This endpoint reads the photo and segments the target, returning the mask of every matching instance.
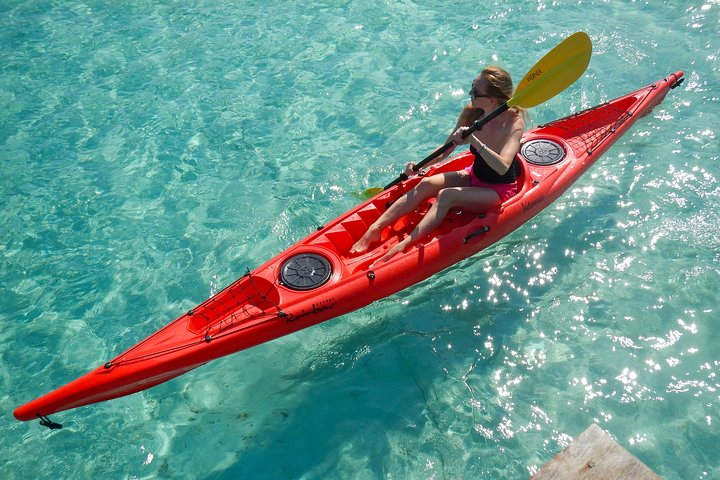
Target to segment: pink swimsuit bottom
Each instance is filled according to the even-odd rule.
[[[517,182],[494,184],[485,182],[476,177],[473,171],[472,165],[463,169],[470,175],[471,187],[483,187],[492,189],[497,193],[503,203],[517,194]]]

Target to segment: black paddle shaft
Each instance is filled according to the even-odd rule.
[[[474,132],[482,128],[482,126],[486,124],[510,108],[507,102],[489,114],[473,123],[461,136],[465,138]],[[455,144],[453,141],[448,141],[425,158],[413,167],[413,171],[418,171],[431,161],[444,153]],[[382,188],[386,190],[403,181],[408,179],[410,177],[404,173]]]

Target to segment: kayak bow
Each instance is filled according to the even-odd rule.
[[[385,263],[369,266],[411,232],[430,205],[400,219],[383,231],[380,243],[364,254],[351,255],[348,250],[388,206],[420,181],[422,177],[414,176],[352,209],[233,283],[223,290],[112,360],[60,388],[17,408],[14,412],[16,419],[24,421],[41,418],[45,425],[58,427],[47,420],[46,415],[138,392],[176,377],[212,360],[283,336],[355,310],[410,286],[490,246],[529,220],[559,197],[616,141],[640,118],[650,113],[681,80],[683,72],[679,71],[646,87],[598,106],[530,130],[524,134],[520,157],[519,193],[499,207],[480,216],[465,212],[449,215],[438,229],[419,243]],[[470,164],[474,156],[467,152],[429,168],[426,175],[459,170]]]

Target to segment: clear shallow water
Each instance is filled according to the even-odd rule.
[[[378,4],[374,2],[187,4],[4,2],[0,5],[0,320],[1,442],[0,467],[8,478],[526,478],[594,421],[665,478],[718,478],[718,317],[720,189],[716,125],[720,124],[719,2],[513,2],[489,3],[481,13],[440,2]],[[351,193],[390,180],[406,161],[420,159],[446,137],[473,77],[486,62],[500,63],[518,77],[559,40],[575,30],[587,30],[596,49],[586,76],[566,92],[531,112],[537,124],[634,90],[678,69],[686,70],[687,82],[620,141],[560,200],[501,243],[417,286],[353,314],[219,361],[144,393],[53,416],[66,427],[58,432],[12,419],[13,408],[96,367],[357,202]]]

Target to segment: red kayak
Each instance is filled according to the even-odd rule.
[[[380,244],[362,255],[349,255],[350,248],[389,205],[421,180],[415,176],[379,194],[349,211],[241,278],[222,291],[102,366],[59,388],[16,409],[13,414],[20,421],[42,418],[44,426],[58,427],[45,416],[61,411],[134,393],[169,380],[212,360],[294,332],[355,310],[400,291],[490,246],[529,220],[559,197],[616,141],[640,118],[650,113],[681,80],[684,72],[677,72],[646,87],[611,101],[525,132],[520,154],[519,193],[499,207],[482,215],[453,211],[432,234],[385,263],[369,266],[412,230],[432,202],[384,229]],[[468,152],[427,169],[427,175],[463,169],[472,162],[473,156]]]

